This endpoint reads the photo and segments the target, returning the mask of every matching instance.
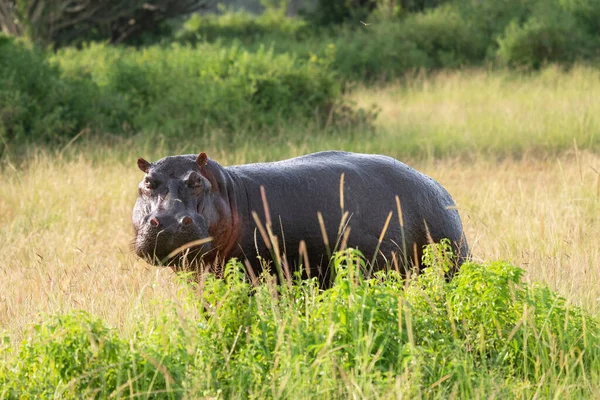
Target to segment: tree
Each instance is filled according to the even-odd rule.
[[[370,13],[376,8],[379,0],[319,0],[314,10],[309,13],[309,18],[319,25],[324,26],[339,24],[350,21],[354,21],[365,20]]]
[[[34,41],[45,44],[64,45],[82,38],[107,40],[112,43],[119,43],[146,32],[157,30],[161,23],[165,20],[209,8],[217,0],[53,0],[0,0],[0,25],[4,33],[14,35],[28,34]]]
[[[19,35],[21,32],[20,25],[16,19],[16,14],[14,10],[15,5],[14,2],[5,0],[0,0],[0,27],[3,33],[9,35]]]

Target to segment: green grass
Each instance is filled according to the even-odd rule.
[[[203,138],[183,137],[176,140],[158,133],[98,139],[84,135],[64,149],[27,147],[18,158],[9,153],[2,156],[0,206],[0,330],[7,332],[0,356],[0,398],[81,397],[239,398],[250,397],[398,398],[597,398],[600,393],[598,337],[600,254],[596,233],[600,228],[600,158],[598,154],[598,71],[581,67],[567,72],[552,68],[530,75],[484,71],[445,73],[381,88],[358,88],[347,96],[360,104],[377,103],[381,110],[375,132],[323,134],[309,123],[279,130],[265,140],[224,139],[218,132]],[[204,151],[224,165],[286,158],[328,148],[388,154],[407,162],[441,182],[457,201],[474,258],[450,284],[440,278],[440,260],[434,257],[428,273],[405,283],[392,272],[371,283],[352,278],[359,260],[350,254],[338,261],[339,279],[332,289],[320,293],[310,282],[277,288],[267,281],[255,288],[241,280],[239,266],[231,265],[225,281],[209,277],[197,284],[168,270],[151,267],[131,253],[130,215],[141,173],[134,164],[138,156],[153,160],[168,155]]]
[[[576,67],[566,71],[556,66],[550,66],[538,73],[524,74],[502,71],[468,70],[457,72],[444,72],[430,76],[418,77],[396,85],[386,86],[381,90],[357,89],[349,96],[363,107],[375,102],[380,108],[378,121],[379,137],[373,147],[401,149],[401,155],[429,155],[433,157],[481,154],[490,157],[522,156],[528,154],[547,155],[561,153],[574,147],[598,151],[600,146],[600,70],[586,67]]]
[[[363,279],[364,262],[356,252],[348,251],[336,255],[334,265],[337,276],[333,288],[320,293],[314,280],[278,287],[267,277],[256,287],[245,281],[243,266],[229,262],[222,281],[207,275],[197,283],[181,283],[179,296],[161,305],[159,316],[138,321],[132,336],[120,334],[100,319],[79,312],[53,317],[31,327],[27,338],[15,349],[5,347],[0,375],[0,397],[18,398],[133,397],[289,398],[408,397],[438,398],[543,397],[558,395],[574,398],[598,395],[600,380],[595,372],[600,366],[598,321],[544,287],[530,287],[522,282],[522,270],[505,263],[466,264],[450,284],[444,280],[445,249],[440,247],[427,253],[429,267],[421,276],[404,281],[396,272],[380,273],[372,280]]]

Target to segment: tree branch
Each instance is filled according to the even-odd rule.
[[[59,44],[69,43],[79,37],[86,37],[91,32],[99,33],[115,43],[120,43],[132,36],[148,30],[156,31],[159,24],[166,19],[188,14],[212,6],[218,0],[17,0],[26,4],[21,10],[27,14],[23,16],[23,21],[17,21],[15,13],[15,2],[11,0],[0,0],[0,26],[3,32],[17,35],[23,33],[20,22],[26,23],[34,40],[40,42]],[[136,21],[132,25],[129,21]]]

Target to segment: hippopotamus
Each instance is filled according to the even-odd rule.
[[[221,265],[233,256],[246,264],[255,276],[263,272],[266,265],[284,266],[288,273],[299,273],[303,277],[317,276],[322,283],[326,282],[332,252],[341,247],[358,249],[364,256],[370,271],[400,265],[403,271],[420,269],[424,245],[448,238],[455,253],[455,270],[468,258],[469,250],[457,208],[449,193],[432,178],[391,157],[338,151],[325,151],[276,162],[258,163],[224,167],[204,153],[165,157],[152,163],[139,158],[136,165],[146,174],[138,187],[139,194],[133,210],[134,245],[137,255],[157,265],[169,265],[175,268]]]

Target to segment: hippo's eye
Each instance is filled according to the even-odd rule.
[[[185,184],[190,188],[198,188],[202,186],[202,180],[200,176],[196,173],[192,173],[186,180],[185,178]]]
[[[156,189],[157,185],[157,182],[153,180],[148,177],[147,176],[144,180],[144,184],[145,188],[152,190],[152,189]]]

